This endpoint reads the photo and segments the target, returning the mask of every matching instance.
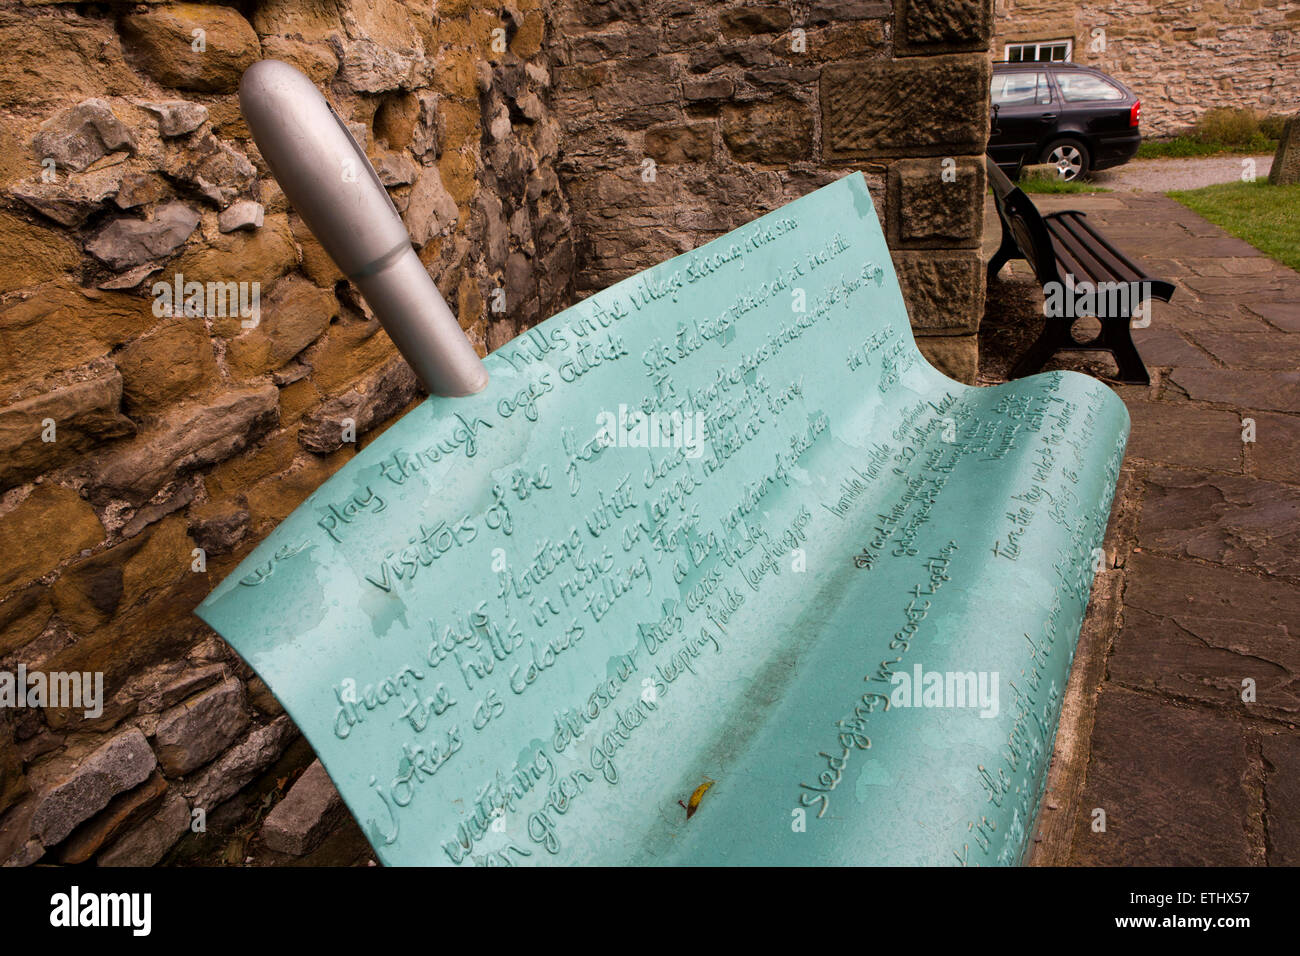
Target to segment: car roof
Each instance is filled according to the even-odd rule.
[[[994,72],[1001,72],[1033,70],[1045,70],[1049,72],[1069,71],[1082,72],[1098,76],[1117,86],[1131,97],[1136,98],[1137,94],[1123,82],[1097,68],[1072,61],[1024,61],[1020,62],[994,61],[992,65]]]
[[[1072,61],[1022,61],[1018,62],[1006,61],[993,61],[992,66],[995,71],[1034,69],[1044,69],[1050,71],[1068,70],[1090,73],[1110,79],[1115,79],[1098,68]]]

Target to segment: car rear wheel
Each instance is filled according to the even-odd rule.
[[[1061,172],[1061,178],[1068,182],[1086,177],[1091,168],[1091,158],[1086,146],[1077,140],[1069,139],[1062,139],[1049,144],[1042,153],[1041,162],[1055,165]]]

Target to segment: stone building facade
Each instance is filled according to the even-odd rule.
[[[993,51],[995,61],[1005,59],[1010,46],[1069,42],[1071,60],[1103,70],[1135,90],[1143,104],[1142,126],[1146,135],[1172,135],[1188,129],[1207,110],[1218,107],[1247,108],[1266,115],[1288,115],[1300,108],[1300,0],[1193,0],[1173,4],[1156,0],[1085,0],[1071,5],[1047,0],[996,0]]]
[[[45,0],[0,1],[0,448],[0,671],[103,675],[103,707],[0,706],[0,862],[149,863],[180,857],[238,862],[250,827],[313,757],[270,692],[191,610],[270,530],[421,393],[390,341],[286,203],[242,122],[235,93],[241,71],[262,56],[289,60],[311,76],[350,124],[403,215],[417,248],[475,346],[484,353],[589,292],[715,236],[855,169],[868,172],[924,349],[954,376],[973,379],[983,290],[979,257],[992,0],[836,0],[790,5],[674,0],[516,0],[500,8],[456,0],[259,0],[234,4],[89,5]],[[191,281],[257,309],[183,312]],[[178,275],[183,294],[170,314],[162,302]],[[301,850],[316,838],[290,834],[278,843]]]

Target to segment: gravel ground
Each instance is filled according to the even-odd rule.
[[[1213,184],[1235,181],[1242,176],[1244,159],[1254,159],[1256,178],[1266,178],[1273,158],[1271,154],[1248,156],[1237,155],[1202,158],[1134,160],[1125,165],[1094,173],[1092,181],[1101,187],[1116,191],[1147,191],[1162,192],[1181,189],[1194,189]]]

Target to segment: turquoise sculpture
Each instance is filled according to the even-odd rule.
[[[430,398],[384,432],[302,504],[197,609],[258,673],[303,730],[384,864],[1018,864],[1028,845],[1129,427],[1124,404],[1101,383],[1074,373],[1049,373],[986,389],[950,381],[921,357],[865,179],[854,173],[714,241],[600,292],[521,335],[488,357],[489,388],[468,398]]]

